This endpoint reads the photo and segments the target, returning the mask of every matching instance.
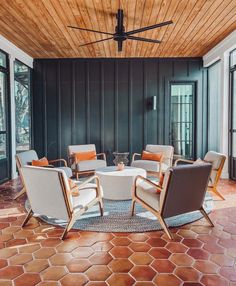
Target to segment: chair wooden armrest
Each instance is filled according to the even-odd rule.
[[[106,154],[104,153],[99,153],[95,155],[97,156],[95,157],[102,156],[103,158],[105,162],[106,160]]]
[[[102,194],[101,195],[100,181],[98,176],[93,176],[89,178],[79,185],[78,186],[79,190],[84,189],[82,188],[86,187],[87,184],[92,181],[95,180],[97,186],[96,190],[97,188],[97,196],[101,196]]]
[[[186,163],[193,164],[194,162],[195,161],[184,159],[178,159],[177,161],[176,159],[174,166],[175,166],[179,165],[177,164],[181,162]]]
[[[63,162],[65,167],[67,167],[67,163],[66,160],[62,159],[56,159],[54,160],[49,160],[49,164],[50,163]]]
[[[136,156],[142,157],[140,156],[142,155],[138,153],[134,153],[132,157],[132,163],[134,161]]]
[[[158,185],[146,178],[142,176],[138,175],[137,177],[136,175],[135,182],[135,197],[136,195],[136,191],[137,183],[138,179],[140,179],[148,183],[152,186],[156,188],[157,188],[158,191],[162,191],[163,189]]]

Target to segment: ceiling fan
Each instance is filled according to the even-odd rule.
[[[108,35],[111,36],[104,39],[103,39],[87,43],[80,45],[80,47],[100,42],[107,41],[112,39],[118,42],[118,52],[122,52],[123,41],[128,40],[134,40],[153,43],[161,43],[161,41],[159,40],[150,39],[141,37],[134,36],[132,35],[138,33],[142,32],[156,28],[172,24],[174,22],[170,21],[172,20],[164,22],[145,27],[130,31],[126,32],[125,31],[125,27],[124,29],[123,22],[124,14],[122,9],[118,9],[118,11],[116,15],[117,21],[117,25],[115,29],[115,33],[112,33],[100,31],[89,29],[72,26],[67,26],[70,28],[77,29],[89,32],[99,33],[100,34]]]

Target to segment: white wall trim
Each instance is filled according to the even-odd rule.
[[[229,76],[229,60],[230,52],[236,48],[236,29],[222,41],[218,44],[211,50],[207,54],[203,56],[203,63],[204,67],[208,67],[220,59],[221,80],[222,78],[221,87],[221,126],[220,131],[221,129],[220,138],[220,152],[228,156],[222,174],[222,178],[229,178],[228,161],[229,152],[228,147],[228,128],[229,106],[229,96],[230,88],[229,83],[230,85]]]
[[[11,172],[11,176],[13,179],[17,177],[16,162],[15,163],[16,145],[16,136],[15,131],[16,127],[15,120],[15,103],[14,82],[14,63],[15,59],[17,59],[31,68],[33,68],[33,58],[20,49],[12,43],[2,36],[0,34],[0,49],[7,53],[9,56],[9,65],[10,71],[9,75],[10,79],[10,98],[11,120],[11,159],[12,157],[11,164],[12,168]]]

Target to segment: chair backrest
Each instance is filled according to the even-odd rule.
[[[145,150],[149,152],[156,153],[162,153],[163,155],[163,163],[164,163],[171,167],[172,166],[174,150],[173,146],[165,145],[153,145],[149,144],[147,145]]]
[[[39,159],[37,154],[35,150],[28,150],[30,151],[26,151],[16,154],[15,156],[17,164],[18,169],[22,167],[27,165],[33,161],[31,160],[37,160]]]
[[[68,180],[64,171],[59,169],[53,168],[54,169],[46,168],[29,166],[21,167],[21,174],[23,179],[27,194],[32,210],[34,213],[48,216],[59,219],[68,220],[69,216],[73,209],[71,203],[67,190],[69,190],[69,185]]]
[[[68,146],[68,155],[70,156],[74,153],[84,152],[95,151],[96,153],[96,148],[95,144],[85,144],[83,145],[72,145]]]
[[[208,162],[200,165],[180,165],[175,167],[169,168],[165,174],[163,185],[163,190],[160,197],[160,210],[163,217],[169,217],[197,210],[199,210],[202,206],[210,176],[212,166]]]
[[[204,161],[206,161],[212,164],[211,180],[211,182],[210,183],[214,185],[215,183],[216,185],[221,175],[223,167],[224,167],[225,159],[226,161],[226,156],[223,154],[212,151],[208,151],[205,156],[204,159]]]

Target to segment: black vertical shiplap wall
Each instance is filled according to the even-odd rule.
[[[106,152],[109,162],[112,162],[112,152],[116,150],[121,151],[140,152],[147,143],[156,144],[169,144],[169,125],[170,113],[169,106],[170,82],[181,81],[195,82],[196,91],[195,156],[202,156],[206,150],[206,119],[207,115],[205,85],[205,72],[202,67],[202,60],[198,58],[180,59],[159,59],[154,59],[35,59],[34,66],[33,119],[34,139],[34,146],[40,157],[45,155],[49,158],[61,157],[66,158],[67,146],[71,144],[78,144],[95,143],[98,152]],[[151,110],[148,104],[153,96],[157,96],[157,111]]]

